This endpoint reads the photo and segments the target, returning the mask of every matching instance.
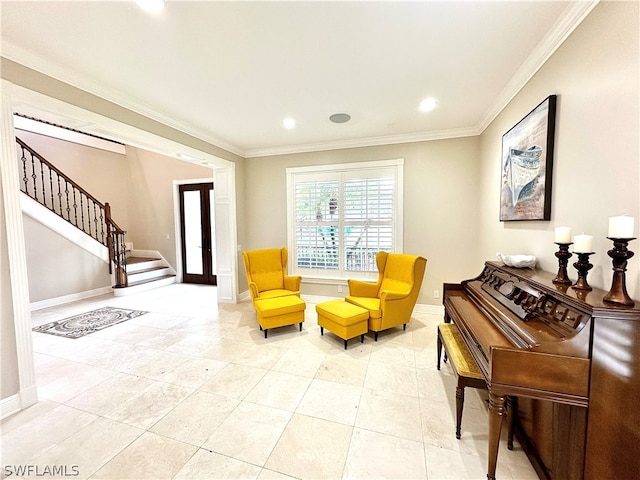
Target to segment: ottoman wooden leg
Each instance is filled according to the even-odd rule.
[[[268,333],[268,329],[264,329],[264,337],[266,340]]]
[[[345,338],[344,343],[344,347],[345,351],[347,348],[347,344],[348,342]]]
[[[302,329],[302,322],[300,322],[299,325],[299,331],[303,330]]]
[[[361,343],[364,343],[364,335],[363,333],[360,337],[361,339]]]
[[[321,332],[321,335],[323,335],[324,329],[325,328],[321,326],[320,328]]]

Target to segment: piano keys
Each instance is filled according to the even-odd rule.
[[[632,419],[631,426],[640,427],[640,415],[631,407],[625,414],[612,415],[608,410],[616,408],[616,395],[626,395],[625,405],[630,405],[629,395],[640,395],[638,372],[640,368],[640,308],[612,306],[603,302],[606,292],[595,289],[589,292],[553,284],[553,274],[537,270],[511,268],[497,262],[487,262],[480,276],[460,283],[444,285],[445,322],[454,321],[481,370],[489,388],[489,427],[488,478],[494,480],[502,422],[508,397],[518,404],[516,424],[521,442],[539,476],[551,480],[603,479],[608,468],[620,473],[614,478],[633,478],[640,455],[640,428],[630,433],[625,417]],[[624,373],[619,363],[610,360],[618,354],[607,341],[607,333],[625,329],[625,337],[632,345],[624,344],[629,352]],[[617,428],[622,428],[634,445],[620,452]],[[595,390],[597,384],[608,388]]]

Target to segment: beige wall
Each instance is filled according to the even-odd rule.
[[[111,277],[108,270],[108,264],[60,235],[54,232],[29,216],[23,214],[23,218],[29,287],[29,298],[31,303],[111,286]]]
[[[213,170],[209,168],[181,161],[145,150],[127,147],[127,171],[126,176],[129,180],[130,193],[128,203],[130,223],[127,241],[133,242],[135,249],[159,251],[172,266],[176,269],[176,249],[173,180],[204,179],[213,179]]]
[[[479,178],[481,191],[480,258],[490,258],[497,252],[535,254],[544,270],[557,271],[553,229],[557,226],[572,226],[574,234],[586,233],[594,236],[594,255],[589,259],[594,266],[588,277],[590,285],[608,290],[612,280],[611,261],[606,252],[613,245],[606,239],[609,217],[628,213],[636,218],[636,236],[640,228],[639,73],[639,2],[602,2],[584,21],[481,136],[481,174]],[[549,94],[558,94],[555,155],[553,175],[551,222],[499,222],[499,205],[501,136]],[[640,299],[639,256],[629,260],[627,283],[630,296]],[[633,241],[629,249],[640,252],[639,241]],[[575,269],[571,266],[568,273],[572,279],[578,278]]]
[[[438,304],[442,301],[433,297],[434,290],[441,292],[443,282],[460,280],[480,272],[481,266],[477,261],[475,233],[478,229],[478,214],[477,210],[479,165],[478,156],[478,137],[456,139],[277,156],[246,160],[246,218],[248,243],[242,248],[251,249],[287,246],[286,168],[290,167],[404,158],[404,252],[424,256],[429,260],[418,303]],[[305,294],[339,296],[336,286],[323,286],[304,283],[302,290]]]

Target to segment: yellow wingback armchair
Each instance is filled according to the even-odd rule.
[[[349,295],[344,299],[350,303],[369,310],[369,329],[375,333],[375,338],[377,342],[379,331],[401,325],[406,329],[406,325],[410,320],[422,283],[427,262],[425,258],[418,256],[378,252],[376,259],[379,275],[376,283],[364,282],[352,279],[348,279]]]
[[[300,292],[301,276],[291,276],[287,275],[287,264],[288,256],[286,248],[275,248],[273,249],[266,249],[247,251],[242,252],[249,289],[254,305],[256,300],[261,299],[280,297],[290,295],[295,295],[300,296]]]

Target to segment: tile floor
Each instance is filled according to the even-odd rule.
[[[467,388],[462,439],[455,439],[455,378],[447,367],[436,370],[436,326],[441,317],[416,313],[406,331],[399,328],[381,333],[378,343],[369,334],[362,345],[354,338],[345,352],[342,340],[330,333],[320,336],[314,304],[307,303],[303,332],[296,326],[272,330],[267,340],[259,330],[250,301],[234,305],[217,305],[215,287],[178,284],[127,297],[105,296],[33,312],[33,326],[107,306],[147,310],[147,314],[75,340],[38,333],[33,334],[39,403],[2,421],[2,476],[15,478],[15,466],[36,465],[41,475],[46,467],[63,466],[76,478],[107,479],[381,479],[486,479],[487,411],[484,392]],[[525,480],[538,478],[519,446],[509,452],[503,440],[498,461],[497,478]]]

